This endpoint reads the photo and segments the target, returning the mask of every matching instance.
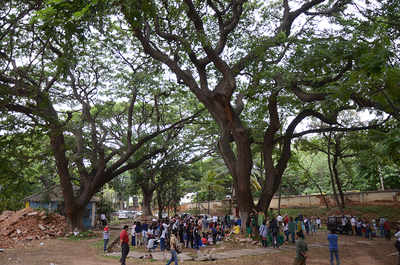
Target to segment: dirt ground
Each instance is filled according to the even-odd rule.
[[[93,239],[77,241],[66,239],[54,239],[42,241],[43,245],[40,245],[40,241],[35,241],[17,249],[7,249],[3,252],[0,252],[0,265],[14,264],[35,265],[96,265],[119,264],[118,258],[108,257],[103,256],[101,248],[101,239],[99,235],[99,239]],[[395,252],[394,241],[388,241],[379,238],[371,241],[358,237],[339,235],[339,254],[342,265],[384,265],[397,264],[397,255],[389,255]],[[278,253],[266,253],[265,255],[251,256],[243,256],[239,258],[203,262],[185,261],[184,264],[192,265],[199,264],[217,264],[226,265],[235,264],[252,265],[250,264],[280,265],[293,264],[293,259],[295,252],[293,245],[289,244],[288,247],[282,247]],[[317,235],[307,237],[306,241],[309,245],[308,259],[307,264],[313,264],[317,265],[329,264],[329,254],[325,231],[321,231]],[[147,261],[136,259],[128,259],[127,264],[164,264],[167,262],[153,261]],[[252,246],[242,245],[241,248],[255,248]]]

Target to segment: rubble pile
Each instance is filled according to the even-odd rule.
[[[67,223],[65,217],[54,213],[48,214],[44,211],[37,211],[31,208],[25,208],[16,212],[8,211],[3,212],[0,216],[0,248],[12,248],[18,243],[25,241],[46,239],[64,236],[67,230]]]

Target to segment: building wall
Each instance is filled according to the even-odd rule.
[[[83,219],[83,223],[84,227],[88,229],[94,226],[94,219],[96,215],[95,212],[95,202],[89,202],[87,206],[86,207],[85,213]],[[44,202],[28,201],[28,204],[25,205],[34,209],[40,208],[42,209],[46,209],[50,212],[56,212],[60,204],[61,207],[61,202]]]
[[[400,205],[400,190],[391,190],[389,191],[358,192],[344,194],[345,200],[346,205]],[[325,207],[324,196],[328,203],[330,207],[337,206],[333,195],[329,194],[323,196],[319,195],[288,196],[281,196],[281,208],[321,207]],[[274,197],[271,203],[270,208],[278,208],[279,201],[278,197]]]
[[[386,205],[391,206],[400,205],[400,190],[391,190],[387,191],[358,192],[350,193],[344,193],[345,199],[347,205]],[[295,195],[291,196],[281,196],[281,208],[294,208],[317,207],[325,207],[325,203],[323,197],[320,195]],[[208,202],[203,203],[185,203],[180,206],[180,212],[185,212],[198,210],[202,213],[207,213],[208,209]],[[223,201],[214,201],[210,202],[210,214],[213,215],[219,213],[225,209],[229,208],[229,200],[225,200]],[[337,206],[333,195],[324,195],[330,207]],[[278,208],[278,203],[279,199],[276,195],[271,202],[270,207],[275,209]]]

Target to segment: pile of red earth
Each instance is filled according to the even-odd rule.
[[[30,208],[26,208],[16,212],[10,211],[4,211],[0,217],[0,248],[12,248],[17,244],[25,241],[46,239],[64,236],[67,230],[67,223],[65,217],[54,213],[48,214],[44,211],[36,211]]]

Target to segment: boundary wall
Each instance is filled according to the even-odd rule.
[[[344,195],[346,205],[353,206],[377,205],[400,206],[400,190],[387,190],[385,191],[355,192],[345,192]],[[318,195],[314,194],[312,195],[290,195],[281,196],[281,208],[291,208],[322,207],[326,207],[325,200],[327,201],[330,207],[335,207],[336,203],[333,194]],[[199,203],[187,203],[180,205],[180,212],[186,212],[196,210],[198,210],[202,213],[207,212],[209,208],[211,215],[223,212],[227,212],[231,208],[232,202],[229,200],[223,200],[221,201],[215,201]],[[277,209],[280,197],[276,196],[271,200],[270,208]]]

